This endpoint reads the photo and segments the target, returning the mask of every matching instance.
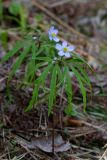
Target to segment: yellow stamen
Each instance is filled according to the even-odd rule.
[[[54,33],[51,34],[53,38],[54,37],[57,35]]]
[[[69,50],[65,47],[64,49],[63,47],[63,51],[66,52]]]

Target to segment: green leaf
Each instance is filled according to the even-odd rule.
[[[30,111],[33,107],[34,103],[37,101],[39,88],[40,87],[40,83],[35,83],[35,87],[34,88],[32,97],[30,102],[28,106],[25,110],[25,112]]]
[[[23,46],[23,42],[21,40],[20,42],[18,41],[14,46],[12,50],[7,53],[2,59],[0,62],[0,64],[3,63],[16,54]]]
[[[28,47],[24,49],[24,50],[20,55],[14,64],[13,64],[11,72],[9,75],[8,80],[10,81],[17,70],[20,66],[23,61],[28,53],[29,53],[30,47],[28,45]]]
[[[77,58],[70,58],[65,60],[67,61],[65,62],[69,63],[72,62],[70,63],[79,64],[84,64],[84,63],[81,59]]]
[[[91,90],[91,83],[89,78],[87,74],[81,66],[77,65],[76,66],[77,68],[81,73],[87,84],[87,86],[88,84]]]
[[[37,48],[34,41],[33,43],[32,41],[32,57],[38,56],[37,55]]]
[[[49,98],[48,109],[48,117],[50,115],[52,108],[53,107],[56,95],[56,88],[57,74],[57,65],[55,65],[53,69],[51,81],[50,88]]]
[[[16,15],[20,13],[20,8],[22,7],[19,3],[13,2],[12,2],[9,7],[9,12],[14,15]]]
[[[31,58],[27,66],[25,76],[25,81],[30,82],[31,82],[36,72],[39,67],[44,67],[45,64],[42,62],[38,62],[38,60],[49,62],[52,61],[50,58],[46,57],[36,57],[38,54],[37,49],[35,45],[35,43],[33,43],[32,46],[32,60]]]
[[[31,59],[28,63],[26,68],[24,81],[29,82],[31,82],[35,74],[35,62],[32,60]]]
[[[50,69],[52,68],[53,64],[49,64],[44,70],[41,74],[36,80],[36,82],[40,82],[42,85],[44,81],[45,80],[48,74]]]
[[[36,69],[40,66],[36,67],[37,66],[35,62],[35,59],[30,59],[30,60],[27,65],[26,69],[25,76],[24,80],[28,82],[31,82],[34,77]],[[31,49],[32,53],[32,57],[35,57],[33,56],[37,57],[36,56],[37,51],[36,53],[37,49],[34,42],[32,42],[32,47],[31,45],[32,49],[31,47],[32,51]]]
[[[36,53],[36,54],[36,58],[34,54],[34,56],[32,56],[32,59],[36,59],[37,56],[43,52],[44,50],[44,46],[41,46]]]
[[[2,23],[3,17],[3,0],[0,0],[0,20]]]
[[[57,85],[58,88],[61,84],[63,84],[64,83],[66,75],[67,69],[67,67],[61,68],[58,66],[58,71],[57,69],[58,73],[59,81]]]
[[[2,46],[5,48],[3,49],[7,49],[8,39],[8,32],[6,31],[4,31],[0,33],[0,37],[2,44]]]
[[[77,70],[72,66],[71,67],[71,68],[77,78],[77,79],[79,83],[80,89],[83,97],[84,109],[84,113],[86,110],[86,92],[85,88],[81,79],[81,76]]]
[[[88,66],[88,67],[91,71],[91,72],[95,73],[91,66],[82,58],[78,55],[76,54],[78,53],[72,52],[73,56],[74,57],[81,61],[87,66]]]
[[[39,22],[43,20],[43,14],[39,14],[41,13],[35,15],[35,19]]]
[[[69,70],[67,66],[66,68],[66,72],[64,86],[65,90],[67,94],[68,104],[68,105],[65,111],[67,113],[65,114],[72,115],[72,98],[73,94],[72,89],[72,82],[69,74]]]
[[[58,75],[57,84],[58,88],[61,84],[63,80],[63,73],[59,65],[57,65],[57,69]]]
[[[20,6],[19,14],[20,16],[20,25],[22,30],[25,31],[26,31],[27,23],[27,14],[26,9],[22,6]]]
[[[47,57],[36,57],[31,59],[42,61],[51,62],[53,60],[51,58]]]
[[[38,96],[38,94],[40,86],[42,86],[43,85],[48,74],[50,69],[51,69],[52,65],[53,64],[49,64],[49,66],[47,66],[41,74],[35,81],[35,85],[32,96],[31,100],[28,106],[25,111],[27,111],[31,110],[34,104],[35,103],[36,103]]]

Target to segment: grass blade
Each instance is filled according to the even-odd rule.
[[[81,76],[77,70],[76,70],[72,65],[71,68],[75,75],[79,83],[80,89],[83,97],[84,109],[84,113],[86,110],[86,92],[85,88],[81,79]]]
[[[76,66],[77,70],[78,69],[85,80],[87,84],[87,86],[88,84],[91,90],[91,83],[89,78],[87,74],[81,66],[77,65]]]
[[[55,65],[52,72],[52,75],[50,87],[49,99],[48,108],[48,117],[50,115],[52,108],[53,107],[56,95],[56,88],[57,74],[57,65]]]
[[[17,42],[11,51],[10,51],[4,56],[0,62],[0,64],[3,63],[13,56],[23,47],[23,43],[21,42]]]
[[[25,110],[25,112],[30,111],[33,107],[34,103],[37,101],[39,88],[40,87],[40,83],[38,84],[39,83],[35,84],[35,85],[32,96],[31,100],[28,106]]]
[[[65,79],[64,87],[67,94],[68,104],[68,105],[65,111],[67,115],[72,115],[72,99],[73,95],[72,86],[72,82],[69,74],[69,70],[67,66],[66,68],[66,72]]]
[[[11,73],[9,75],[8,80],[10,81],[17,70],[20,66],[24,59],[28,53],[30,49],[29,45],[28,47],[24,49],[24,50],[20,55],[16,61],[13,65]]]
[[[43,85],[48,74],[50,69],[51,69],[52,65],[51,63],[48,67],[47,65],[47,69],[46,67],[45,70],[41,73],[40,77],[39,77],[35,80],[35,84],[32,96],[31,100],[28,106],[25,111],[27,111],[31,110],[35,102],[36,103],[37,102],[38,94],[40,86]]]
[[[49,64],[44,70],[41,74],[40,77],[39,76],[36,80],[36,82],[39,82],[43,84],[43,83],[46,78],[48,74],[50,69],[52,68],[53,64]]]

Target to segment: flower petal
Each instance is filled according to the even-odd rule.
[[[63,51],[59,51],[58,54],[59,56],[63,56],[64,54],[64,52]]]
[[[67,46],[67,42],[65,41],[63,41],[62,46],[65,47]]]
[[[55,28],[53,32],[56,34],[58,34],[58,30],[56,29]]]
[[[57,50],[62,50],[62,46],[61,45],[57,43],[55,47]]]
[[[54,26],[50,27],[50,29],[48,30],[48,34],[52,34],[52,33],[54,30]]]
[[[51,40],[54,38],[50,35],[49,38]]]
[[[51,26],[49,30],[52,31],[54,30],[54,26]]]
[[[63,55],[65,55],[65,57],[69,58],[71,56],[69,52],[67,52]]]
[[[53,40],[56,42],[59,42],[59,38],[55,36],[54,38],[53,36]]]
[[[68,50],[71,51],[72,51],[76,48],[75,47],[74,45],[70,45],[69,47],[68,45]]]

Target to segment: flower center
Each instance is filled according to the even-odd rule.
[[[54,37],[57,35],[54,33],[51,34],[53,38]]]
[[[65,52],[69,51],[68,50],[67,47],[64,47],[63,50]]]

